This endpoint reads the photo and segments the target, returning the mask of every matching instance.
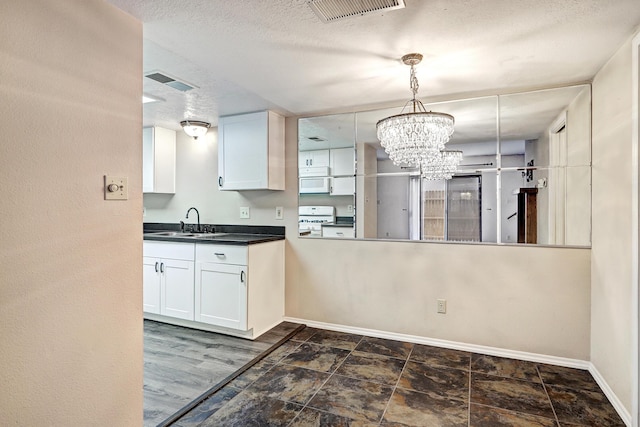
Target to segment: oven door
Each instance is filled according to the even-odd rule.
[[[327,177],[305,177],[299,179],[299,193],[302,194],[317,193],[315,194],[324,193],[329,193],[330,187],[330,179]]]

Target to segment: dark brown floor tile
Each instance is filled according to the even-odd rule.
[[[465,427],[468,425],[468,409],[467,404],[457,400],[434,397],[414,391],[401,389],[395,390],[384,415],[382,426],[392,427],[393,426],[435,426],[452,427],[456,426]]]
[[[288,365],[277,365],[270,370],[245,389],[245,393],[256,396],[256,398],[265,397],[296,403],[304,405],[316,392],[320,387],[328,378],[330,374]]]
[[[538,366],[543,383],[576,389],[588,390],[600,392],[600,388],[589,372],[585,370],[550,365],[540,364]]]
[[[551,427],[557,427],[557,422],[553,419],[527,414],[474,404],[472,404],[470,411],[470,427]]]
[[[237,426],[264,426],[283,427],[288,425],[302,409],[302,406],[293,403],[289,403],[274,399],[263,397],[256,398],[255,396],[242,392],[203,422],[200,426],[204,427]]]
[[[361,340],[363,337],[359,335],[334,331],[324,330],[319,330],[306,341],[327,346],[349,350],[353,350]]]
[[[323,372],[333,372],[350,353],[348,350],[324,346],[305,342],[303,343],[280,362],[282,364],[292,365]]]
[[[242,374],[229,383],[228,385],[235,388],[239,389],[243,389],[252,383],[262,375],[274,366],[274,362],[264,359],[257,363],[250,368]]]
[[[325,412],[318,411],[307,407],[295,418],[290,427],[375,427],[379,424],[361,420],[356,420]]]
[[[438,367],[449,367],[468,370],[470,365],[471,353],[455,350],[416,344],[410,356],[410,360],[416,362],[425,363],[431,366]]]
[[[425,393],[433,397],[455,398],[461,400],[468,401],[469,393],[469,373],[462,370],[450,368],[433,368],[425,364],[410,361],[406,365],[398,383],[398,387],[408,389]]]
[[[606,397],[601,391],[577,390],[551,385],[547,385],[547,390],[560,424],[571,423],[581,425],[596,426],[600,427],[609,426],[617,426],[624,427],[624,423]]]
[[[201,403],[195,408],[184,416],[177,422],[173,424],[176,427],[194,427],[199,425],[238,394],[240,391],[230,387],[225,387]]]
[[[320,329],[309,327],[305,327],[305,328],[292,337],[290,340],[303,342],[306,341],[312,336],[319,331],[320,331]]]
[[[413,348],[413,344],[405,342],[391,340],[379,338],[364,337],[354,350],[365,352],[391,357],[398,358],[406,360]]]
[[[308,404],[311,408],[348,418],[377,422],[381,419],[383,413],[394,387],[386,386],[381,384],[334,375],[321,388]]]
[[[486,375],[473,372],[471,374],[471,402],[515,411],[550,418],[554,418],[553,410],[546,393],[542,385],[526,381],[512,379]]]
[[[278,362],[300,346],[302,344],[299,342],[289,340],[281,345],[267,356],[263,359],[265,360],[274,363]]]
[[[345,360],[335,373],[341,375],[353,378],[371,381],[391,386],[395,386],[405,364],[404,360],[374,355],[367,353],[353,351]]]
[[[536,368],[536,364],[532,362],[478,354],[472,354],[471,370],[480,373],[524,380],[540,383],[541,381]]]

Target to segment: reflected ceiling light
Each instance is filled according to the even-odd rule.
[[[142,98],[142,103],[144,104],[154,102],[164,101],[164,99],[143,93]]]
[[[197,140],[199,136],[200,137],[204,136],[207,132],[211,125],[207,122],[191,120],[185,120],[180,122],[181,125],[186,134],[192,137]]]
[[[413,96],[411,100],[406,103],[400,114],[391,116],[378,121],[376,125],[378,138],[389,157],[395,165],[406,165],[420,168],[421,174],[425,179],[450,179],[459,164],[463,153],[456,151],[443,151],[454,130],[454,117],[449,114],[427,111],[422,103],[416,97],[419,86],[414,66],[421,62],[422,54],[413,53],[402,56],[403,63],[410,66],[410,86]],[[411,112],[403,112],[411,103]],[[446,178],[431,178],[436,176],[442,176]]]

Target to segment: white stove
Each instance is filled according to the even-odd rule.
[[[335,223],[335,208],[332,206],[299,206],[299,233],[305,233],[310,232],[309,236],[322,236],[322,223]]]

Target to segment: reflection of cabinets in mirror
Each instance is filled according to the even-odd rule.
[[[330,159],[329,150],[327,149],[325,150],[318,150],[299,152],[299,168],[312,167],[330,167]]]
[[[331,176],[353,176],[355,172],[355,152],[353,148],[349,147],[350,148],[332,149],[330,151],[330,168]]]
[[[330,195],[353,195],[355,192],[355,177],[332,177],[330,183]]]

